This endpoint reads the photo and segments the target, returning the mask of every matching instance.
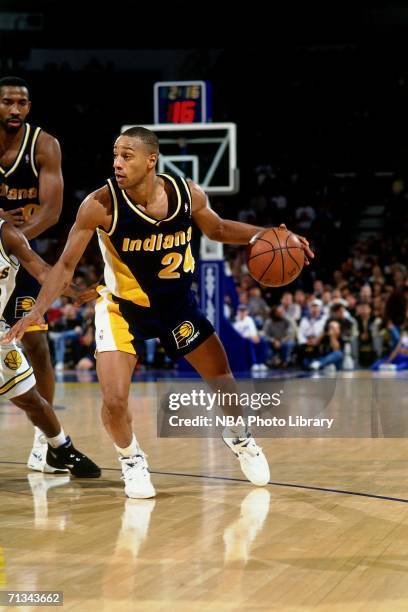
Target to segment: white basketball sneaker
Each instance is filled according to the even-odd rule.
[[[237,457],[240,463],[241,469],[250,482],[258,486],[264,486],[269,482],[270,474],[269,465],[261,447],[257,445],[251,433],[248,432],[246,436],[239,438],[227,437],[229,432],[224,429],[223,436],[223,440]]]
[[[69,473],[68,469],[55,468],[48,465],[46,461],[48,446],[46,438],[42,431],[35,426],[33,446],[27,463],[27,467],[32,470],[47,473]]]
[[[142,499],[155,497],[156,492],[150,478],[150,474],[148,470],[148,465],[145,454],[142,452],[131,457],[121,457],[119,458],[122,468],[122,478],[125,483],[125,493],[129,498]]]

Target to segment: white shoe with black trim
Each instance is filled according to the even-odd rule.
[[[152,483],[145,454],[141,452],[131,457],[118,457],[122,467],[122,478],[125,483],[125,493],[130,498],[139,499],[143,499],[155,497],[156,492]]]
[[[52,467],[46,463],[46,459],[48,448],[46,437],[36,426],[35,429],[33,446],[27,462],[27,467],[32,470],[45,473],[55,473],[60,474],[69,473],[69,469],[58,468]]]
[[[261,447],[257,445],[251,433],[248,432],[246,436],[238,438],[227,437],[227,430],[223,430],[223,440],[237,457],[239,461],[243,473],[249,481],[258,486],[264,486],[269,482],[270,474],[269,465]]]

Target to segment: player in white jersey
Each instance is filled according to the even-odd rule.
[[[38,392],[33,370],[21,350],[15,342],[0,345],[0,398],[9,400],[25,412],[32,423],[42,431],[48,444],[46,463],[42,471],[58,473],[70,471],[75,477],[100,477],[101,471],[99,467],[74,447],[70,438],[66,435],[50,405]],[[45,278],[50,268],[30,247],[28,241],[20,231],[4,220],[0,220],[0,338],[4,336],[9,327],[3,317],[4,310],[15,287],[15,280],[20,264],[41,283]],[[73,288],[67,288],[66,295],[75,295]]]

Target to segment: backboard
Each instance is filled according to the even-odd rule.
[[[191,179],[202,187],[205,193],[219,195],[231,195],[237,192],[239,188],[239,172],[237,166],[237,134],[236,123],[192,123],[172,124],[153,124],[141,126],[155,132],[159,140],[160,146],[160,154],[158,164],[158,172],[170,172]],[[125,125],[121,129],[122,133],[133,125]]]

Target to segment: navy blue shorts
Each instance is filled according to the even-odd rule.
[[[169,357],[174,360],[191,352],[199,346],[215,332],[214,328],[199,308],[193,294],[189,294],[183,302],[172,307],[171,300],[159,310],[137,306],[132,302],[113,296],[106,287],[99,291],[101,297],[97,301],[95,310],[96,344],[97,352],[113,351],[118,350],[137,355],[143,355],[145,351],[145,340],[151,338],[158,338]]]

